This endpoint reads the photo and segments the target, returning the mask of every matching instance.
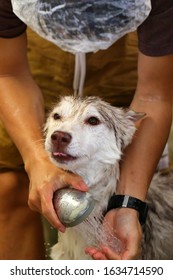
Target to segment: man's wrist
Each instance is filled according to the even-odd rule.
[[[41,163],[46,161],[50,161],[49,157],[47,153],[42,145],[43,144],[41,144],[36,147],[33,147],[33,149],[29,150],[29,148],[27,154],[26,152],[23,158],[24,162],[25,169],[27,173],[30,173],[30,170],[32,170],[34,166]]]
[[[107,212],[113,209],[120,208],[128,208],[136,210],[139,214],[139,220],[141,224],[144,224],[147,216],[148,208],[147,204],[139,199],[131,196],[125,195],[113,195],[110,199],[108,203]]]

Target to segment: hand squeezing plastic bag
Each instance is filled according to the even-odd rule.
[[[137,28],[147,17],[151,9],[151,0],[66,0],[11,0],[14,13],[32,29],[44,38],[52,42],[65,51],[66,51],[76,54],[76,75],[75,82],[78,88],[80,87],[79,83],[79,72],[83,70],[82,75],[85,76],[85,60],[84,53],[93,52],[110,47],[113,43],[126,34],[137,29]],[[83,86],[81,81],[81,88]]]

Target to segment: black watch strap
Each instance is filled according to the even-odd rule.
[[[136,198],[126,195],[113,195],[110,199],[108,203],[107,212],[111,210],[111,209],[122,208],[122,207],[127,208],[131,208],[137,210],[139,213],[139,220],[142,226],[145,223],[147,215],[148,209],[148,207],[146,203]]]

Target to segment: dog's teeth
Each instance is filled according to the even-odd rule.
[[[64,156],[62,157],[68,156],[66,154],[58,152],[54,152],[53,155],[56,156]]]
[[[63,153],[59,153],[60,156],[65,156],[67,155]]]

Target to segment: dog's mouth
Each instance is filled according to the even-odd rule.
[[[78,158],[73,156],[72,156],[69,154],[61,152],[52,152],[52,158],[56,160],[57,162],[62,163],[63,163],[75,160]]]

